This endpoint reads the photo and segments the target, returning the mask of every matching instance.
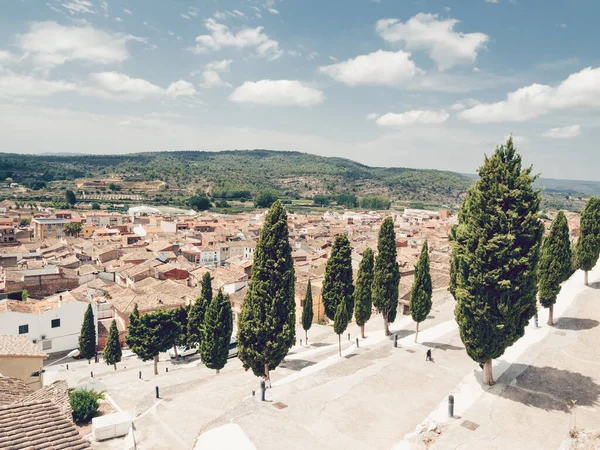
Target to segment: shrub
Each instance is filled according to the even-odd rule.
[[[76,389],[74,390],[70,390],[70,395],[69,400],[72,411],[73,419],[76,424],[84,424],[90,422],[97,412],[99,408],[98,400],[104,399],[104,392],[97,392],[93,390],[83,389]]]

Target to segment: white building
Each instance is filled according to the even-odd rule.
[[[78,340],[84,316],[88,306],[87,302],[76,300],[69,292],[55,295],[44,300],[29,300],[25,302],[4,299],[0,301],[0,329],[2,335],[20,335],[28,338],[41,349],[50,354],[55,352],[68,351],[78,348]],[[95,310],[93,317],[97,317]],[[95,305],[92,305],[94,311]]]

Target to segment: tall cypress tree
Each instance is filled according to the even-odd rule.
[[[206,272],[203,276],[201,282],[201,293],[194,304],[191,307],[188,315],[187,330],[187,341],[188,345],[199,345],[201,342],[201,336],[204,317],[206,311],[213,298],[213,295],[210,272]]]
[[[305,331],[306,344],[308,344],[307,331],[311,328],[314,315],[313,314],[313,306],[312,293],[311,282],[309,279],[303,308],[302,317],[302,326]]]
[[[363,253],[363,257],[359,267],[354,295],[355,320],[357,325],[361,327],[361,338],[365,338],[364,328],[365,324],[370,318],[372,311],[372,286],[374,275],[374,256],[372,248],[366,248]]]
[[[591,197],[588,201],[581,217],[580,230],[580,235],[577,244],[577,263],[579,268],[585,271],[585,285],[588,286],[588,272],[594,268],[598,260],[600,252],[600,198],[595,197]]]
[[[411,315],[416,324],[415,343],[418,339],[419,323],[425,320],[431,311],[432,303],[432,282],[430,273],[429,258],[429,254],[427,240],[423,244],[421,254],[415,267],[414,278],[410,294],[410,309]]]
[[[229,349],[233,327],[232,311],[229,296],[224,295],[220,289],[217,294],[212,300],[205,314],[203,338],[200,347],[200,352],[202,360],[207,368],[215,369],[218,375],[221,369],[227,364]]]
[[[115,320],[113,320],[110,327],[108,336],[105,347],[103,353],[103,357],[108,365],[112,364],[115,370],[117,369],[116,364],[121,361],[122,355],[122,350],[121,345],[119,339],[119,335],[117,325]]]
[[[457,277],[455,317],[459,327],[460,335],[469,356],[477,362],[484,364],[483,384],[493,385],[492,359],[499,357],[524,334],[525,327],[536,312],[537,280],[537,267],[543,226],[538,218],[539,206],[541,198],[539,191],[532,188],[535,178],[532,174],[532,168],[522,169],[521,156],[516,152],[511,136],[505,145],[499,146],[491,157],[486,156],[484,164],[478,171],[480,178],[469,190],[460,211],[455,246],[458,251],[452,253],[459,268]]]
[[[569,238],[569,229],[567,220],[563,212],[560,210],[551,226],[549,234],[543,241],[540,254],[538,274],[539,278],[539,291],[538,295],[542,306],[549,309],[548,325],[553,326],[553,307],[561,288],[561,283],[570,277],[571,269],[571,246]]]
[[[290,243],[286,212],[280,201],[275,201],[267,214],[255,252],[252,276],[238,322],[238,355],[246,370],[251,369],[256,376],[263,376],[269,379],[269,372],[279,365],[295,342],[295,309],[294,268]]]
[[[335,315],[338,304],[344,299],[347,307],[348,317],[352,317],[354,302],[353,295],[354,289],[352,277],[352,265],[350,241],[346,235],[339,235],[335,237],[331,253],[326,265],[325,274],[323,282],[322,295],[325,313],[330,320],[334,320]]]
[[[448,289],[452,296],[456,299],[457,272],[457,267],[456,267],[458,259],[457,257],[451,257],[450,264],[449,285]],[[455,247],[457,225],[452,225],[450,229],[449,235],[449,239],[451,250],[451,255],[453,255],[458,251]]]
[[[341,356],[341,334],[346,330],[350,317],[348,314],[348,311],[345,298],[342,298],[340,302],[337,306],[336,311],[334,318],[334,332],[338,335],[339,353],[340,358]]]
[[[185,306],[180,306],[180,307],[169,311],[172,315],[172,319],[177,329],[176,336],[173,345],[174,352],[178,360],[179,357],[177,347],[179,346],[183,346],[187,343],[188,337],[187,331],[188,323],[189,307]]]
[[[385,335],[390,335],[389,324],[395,320],[398,304],[398,300],[400,276],[399,267],[397,263],[396,238],[394,228],[394,223],[392,217],[388,217],[384,220],[380,230],[378,240],[378,254],[375,261],[373,285],[372,292],[374,305],[382,315],[384,322]]]
[[[79,343],[79,350],[83,358],[87,359],[89,364],[92,357],[94,357],[96,353],[96,330],[93,312],[91,304],[89,304],[84,315],[83,321],[78,341]]]

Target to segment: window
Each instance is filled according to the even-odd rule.
[[[51,328],[55,328],[60,327],[60,319],[52,319],[51,322]]]
[[[19,334],[27,334],[29,332],[29,328],[28,324],[24,325],[20,325],[19,328]]]

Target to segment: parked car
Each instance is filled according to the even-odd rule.
[[[198,347],[197,345],[193,346],[189,346],[188,345],[184,346],[178,346],[177,349],[177,355],[183,358],[193,355],[197,353],[198,353]],[[168,350],[168,354],[172,360],[173,359],[177,357],[176,356],[173,348],[172,348]]]
[[[230,342],[229,349],[228,358],[234,357],[238,355],[237,343],[237,339],[234,337],[232,337]]]

